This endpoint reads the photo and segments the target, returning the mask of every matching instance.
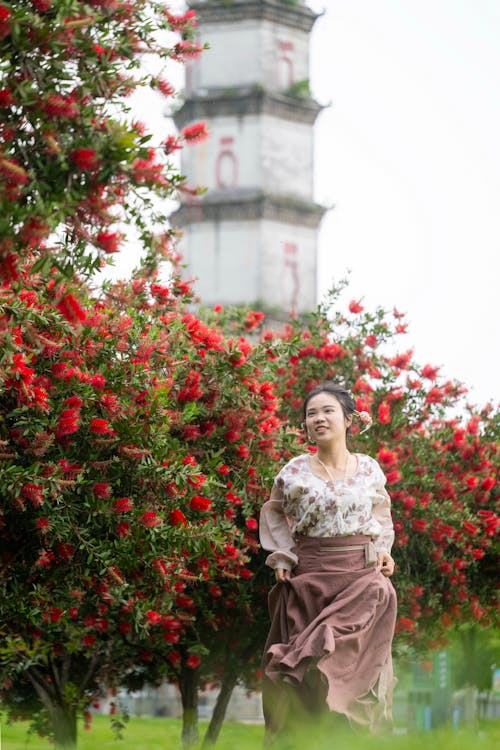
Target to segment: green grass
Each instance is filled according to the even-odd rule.
[[[300,750],[389,750],[428,750],[432,747],[438,750],[497,750],[500,746],[500,721],[484,723],[477,731],[467,730],[442,730],[404,735],[370,737],[353,735],[315,725],[304,728],[297,732],[287,744],[277,745],[275,749]],[[115,740],[107,717],[94,716],[92,731],[79,731],[78,750],[180,750],[181,720],[157,718],[131,718],[125,731],[123,740]],[[223,727],[216,750],[260,750],[262,745],[263,727],[259,725],[246,725],[228,722]],[[8,725],[4,721],[2,725],[1,750],[49,750],[53,747],[48,741],[28,734],[28,726],[25,722]],[[206,722],[200,722],[201,736],[206,726]]]

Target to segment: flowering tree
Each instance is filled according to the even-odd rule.
[[[153,145],[143,123],[126,118],[125,98],[142,86],[150,87],[169,98],[175,91],[161,73],[161,63],[197,56],[202,48],[191,38],[195,24],[193,11],[175,17],[164,4],[148,0],[132,3],[115,0],[14,0],[0,3],[0,133],[0,278],[16,282],[19,276],[18,261],[27,256],[35,260],[34,271],[55,268],[68,277],[75,269],[89,276],[120,248],[124,239],[123,228],[128,223],[138,235],[137,246],[153,252],[156,245],[155,228],[165,220],[151,196],[167,197],[183,185],[179,174],[168,162],[168,154],[187,141],[205,136],[204,126],[189,126],[179,137],[169,136],[162,143]],[[159,74],[149,74],[139,65],[145,57],[157,58]]]
[[[117,285],[104,297],[80,306],[84,316],[78,326],[70,326],[53,303],[53,291],[30,268],[20,291],[5,283],[0,298],[2,329],[6,346],[2,372],[1,473],[2,499],[2,672],[5,701],[15,700],[27,681],[44,704],[58,746],[74,745],[77,709],[88,706],[103,683],[114,687],[154,668],[183,666],[178,678],[189,710],[188,691],[201,657],[191,634],[199,603],[219,596],[219,581],[238,581],[240,586],[250,579],[247,550],[256,540],[249,536],[256,526],[254,496],[263,497],[265,472],[258,471],[269,455],[261,448],[279,428],[271,386],[259,375],[258,364],[267,357],[241,338],[224,336],[214,325],[209,327],[183,308],[184,286],[178,281],[167,287],[139,277],[129,286]]]

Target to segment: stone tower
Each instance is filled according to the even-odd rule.
[[[184,103],[174,117],[178,128],[200,120],[207,122],[211,138],[183,150],[181,170],[191,184],[207,188],[203,196],[185,200],[171,219],[185,231],[181,246],[190,276],[197,278],[197,290],[204,304],[248,304],[273,314],[310,311],[316,307],[317,233],[324,209],[313,201],[313,125],[321,108],[309,94],[309,35],[317,16],[299,0],[208,0],[189,3],[198,15],[200,40],[211,48],[188,66]]]

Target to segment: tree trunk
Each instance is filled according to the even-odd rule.
[[[58,750],[75,750],[77,746],[77,718],[75,708],[67,705],[55,705],[50,708],[49,713],[54,733],[54,747]]]
[[[477,686],[479,682],[478,678],[477,639],[477,632],[476,627],[472,626],[464,630],[461,634],[462,650],[464,662],[464,681],[466,685]]]
[[[182,716],[182,733],[181,737],[183,750],[190,750],[196,746],[199,742],[198,721],[198,693],[199,673],[197,669],[192,669],[182,666],[179,682],[179,687],[181,695],[183,711]]]
[[[209,747],[215,744],[218,738],[225,716],[228,704],[237,681],[237,674],[231,673],[224,676],[210,722],[203,740],[203,747]]]

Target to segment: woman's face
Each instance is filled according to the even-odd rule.
[[[326,392],[322,392],[310,398],[307,404],[305,421],[306,425],[306,429],[310,439],[317,443],[326,442],[340,438],[345,438],[346,429],[351,425],[351,418],[346,419],[340,403],[334,395]]]

